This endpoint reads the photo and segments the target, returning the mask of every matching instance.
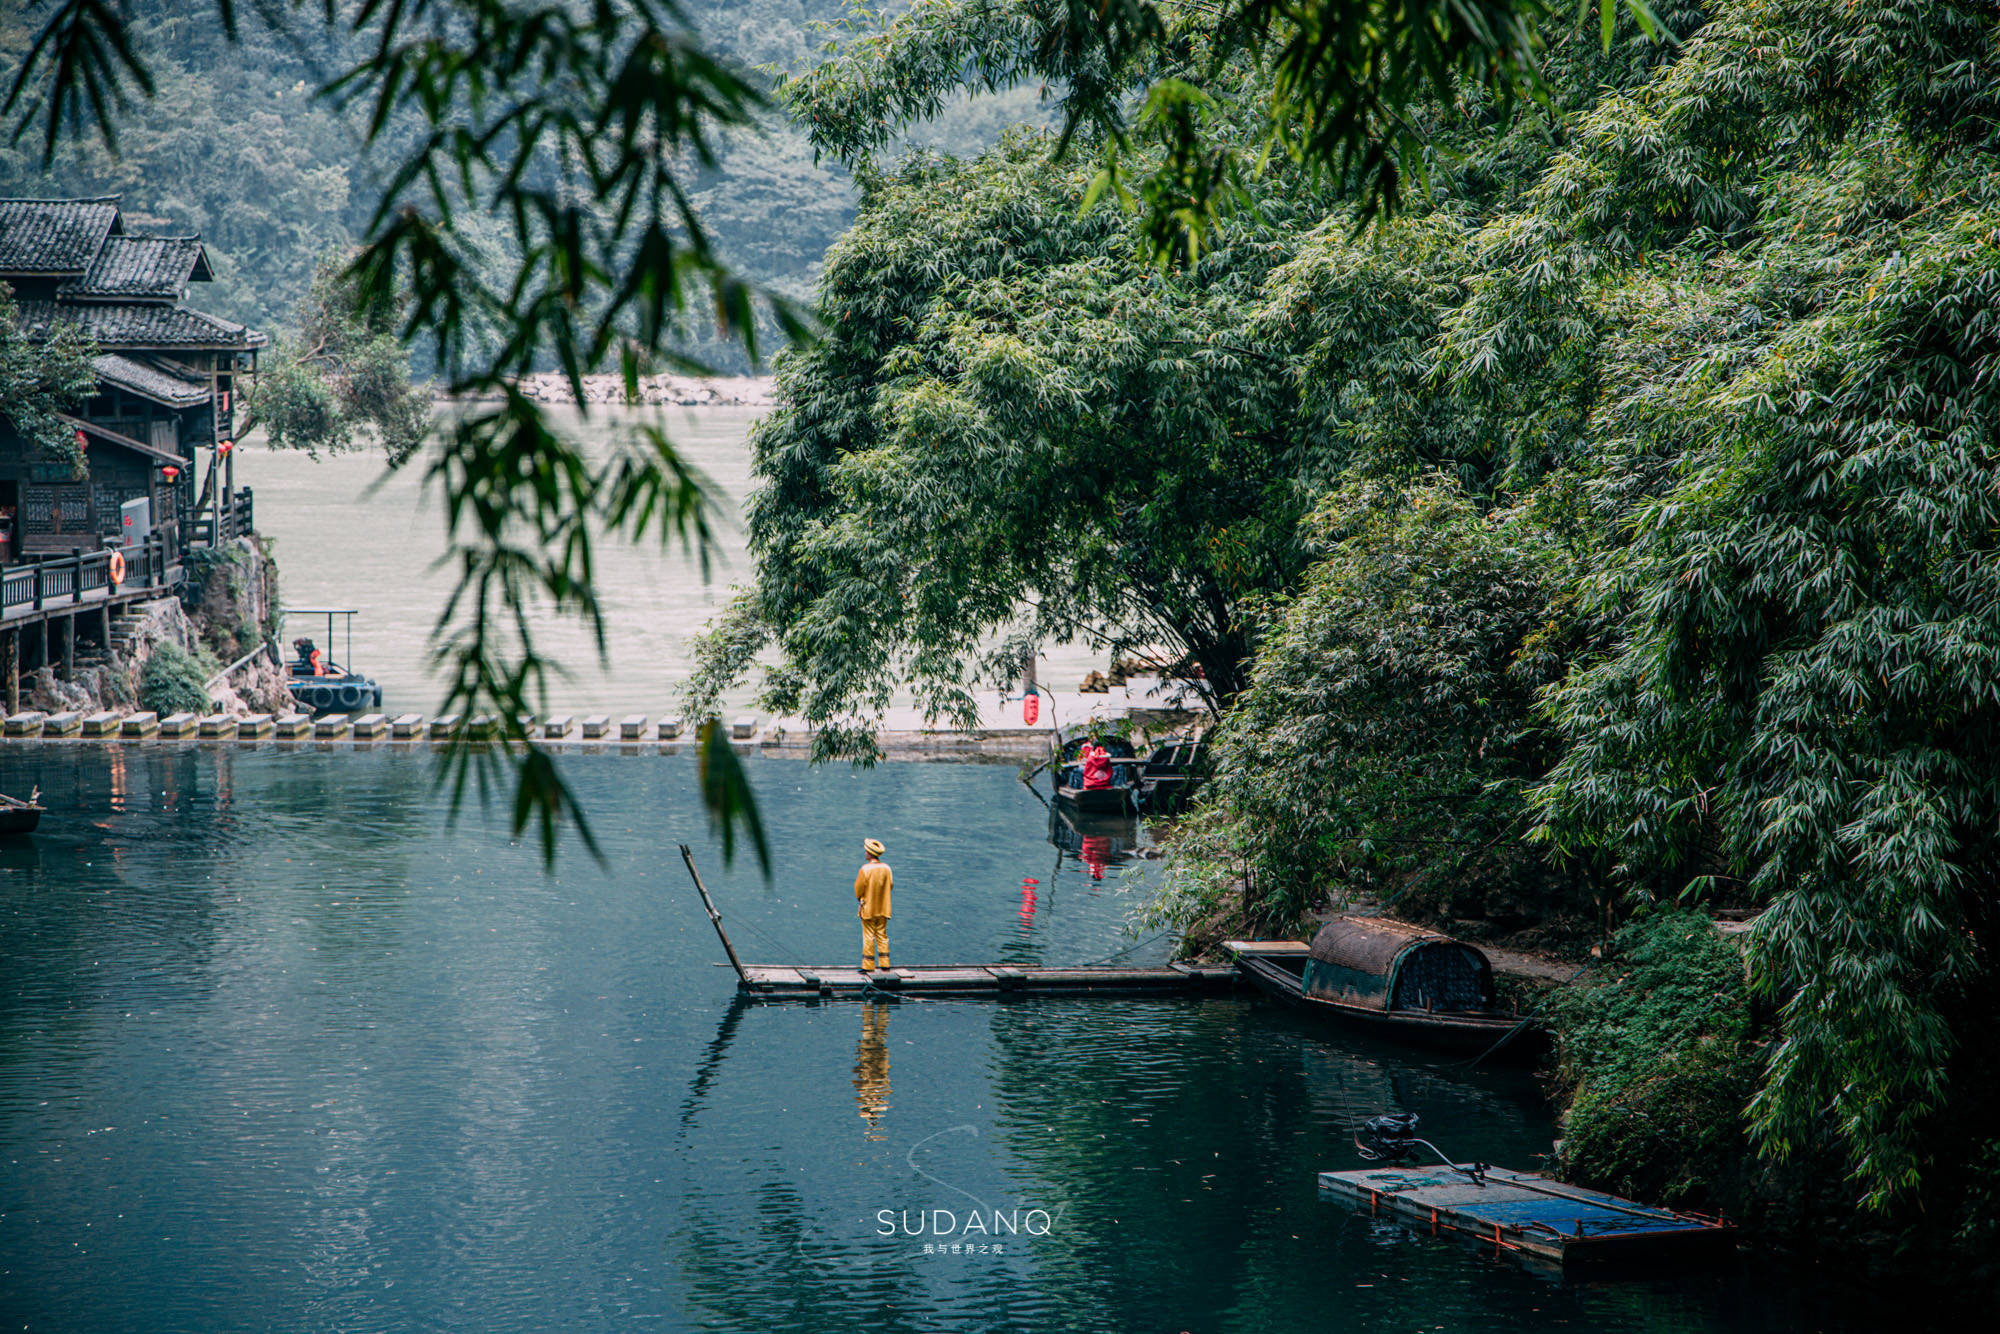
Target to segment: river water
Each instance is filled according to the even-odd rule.
[[[858,772],[763,756],[748,761],[773,835],[773,876],[723,867],[700,814],[691,756],[580,752],[565,762],[604,848],[603,866],[566,846],[554,874],[475,806],[450,824],[425,750],[91,745],[0,749],[0,791],[39,789],[54,810],[35,839],[0,848],[0,1324],[34,1331],[1044,1330],[1763,1331],[1821,1327],[1783,1287],[1730,1270],[1675,1278],[1558,1282],[1317,1199],[1314,1172],[1355,1165],[1349,1134],[1360,1117],[1406,1108],[1453,1154],[1527,1167],[1551,1147],[1550,1114],[1527,1075],[1454,1067],[1328,1033],[1249,1000],[740,1004],[674,847],[691,842],[743,953],[756,961],[845,961],[859,950],[849,886],[861,836],[882,837],[897,874],[896,961],[1091,962],[1133,944],[1124,921],[1152,866],[1142,858],[1099,879],[1052,848],[1043,809],[1006,766],[898,763]],[[1142,939],[1128,957],[1161,958],[1166,942]]]
[[[376,451],[361,451],[314,460],[301,452],[264,449],[255,436],[238,455],[237,481],[254,489],[258,530],[274,541],[284,601],[292,608],[354,608],[353,664],[383,683],[388,711],[434,713],[443,689],[428,648],[432,629],[456,582],[453,570],[437,563],[447,548],[438,496],[424,487],[421,462],[390,474]],[[680,546],[607,539],[598,543],[596,590],[606,612],[606,656],[601,660],[583,621],[547,613],[534,618],[537,640],[570,674],[551,691],[551,712],[677,715],[679,686],[691,672],[690,644],[751,572],[740,515],[752,483],[747,435],[764,408],[662,409],[647,416],[709,480],[718,502],[711,570]],[[1042,680],[1058,689],[1073,690],[1089,670],[1107,667],[1107,656],[1080,645],[1043,645]],[[613,433],[632,421],[596,408],[587,420],[572,408],[554,407],[551,419],[595,451],[609,448]],[[286,627],[286,639],[309,634],[325,648],[325,618],[296,617]],[[750,680],[724,701],[731,710],[752,707],[756,683]],[[331,656],[346,661],[347,643],[338,619]]]

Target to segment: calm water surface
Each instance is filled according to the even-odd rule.
[[[567,763],[604,844],[604,867],[567,849],[556,875],[476,812],[447,828],[424,752],[90,746],[0,751],[0,791],[39,786],[55,811],[34,841],[0,850],[0,1322],[8,1328],[103,1331],[926,1330],[1784,1330],[1816,1327],[1783,1291],[1739,1276],[1560,1284],[1316,1199],[1314,1171],[1354,1165],[1349,1135],[1359,1117],[1404,1107],[1455,1154],[1528,1166],[1551,1145],[1547,1110],[1525,1076],[1445,1067],[1331,1036],[1249,1001],[739,1004],[673,847],[691,841],[746,957],[846,961],[859,950],[849,890],[858,839],[881,836],[897,873],[897,961],[1088,962],[1128,946],[1129,881],[1057,859],[1042,810],[1005,766],[896,764],[863,773],[760,758],[751,767],[775,837],[773,879],[722,869],[702,823],[688,756],[580,754]],[[969,1234],[967,1219],[997,1214],[1039,1234]],[[961,1253],[936,1253],[941,1209]]]
[[[433,712],[444,690],[429,658],[429,635],[454,586],[455,572],[435,564],[446,548],[436,492],[424,490],[421,464],[388,474],[379,453],[367,451],[314,460],[301,453],[260,448],[254,439],[238,456],[237,481],[254,489],[258,529],[274,541],[284,599],[290,607],[355,608],[353,660],[383,684],[389,711]],[[596,590],[605,609],[607,658],[602,661],[582,621],[546,615],[537,621],[538,641],[570,674],[552,690],[551,709],[579,714],[644,712],[656,716],[678,712],[678,688],[691,672],[690,645],[751,570],[740,514],[751,487],[749,433],[764,409],[720,407],[660,410],[644,418],[659,425],[712,484],[720,505],[710,571],[682,547],[608,539],[598,545]],[[1108,667],[1108,657],[1083,645],[1044,645],[1041,669],[1043,683],[1070,690],[1091,670]],[[586,421],[573,408],[555,407],[551,416],[594,448],[609,449],[616,428],[599,409]],[[300,618],[285,633],[324,639],[324,619]],[[751,681],[725,701],[732,708],[751,707],[757,682]],[[346,641],[338,622],[332,656],[346,661]]]

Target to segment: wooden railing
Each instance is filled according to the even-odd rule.
[[[0,570],[0,614],[10,616],[81,603],[90,592],[111,589],[110,567],[114,553],[124,558],[123,580],[107,596],[141,590],[177,589],[182,577],[180,539],[175,525],[167,525],[129,548],[75,549],[67,557],[44,558]]]
[[[198,545],[217,546],[255,531],[252,488],[244,487],[234,490],[228,503],[220,506],[220,515],[211,510],[198,513],[193,522],[192,540]]]

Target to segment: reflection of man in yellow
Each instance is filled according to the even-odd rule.
[[[886,934],[891,911],[892,870],[881,858],[885,847],[878,839],[868,838],[863,842],[867,860],[857,873],[854,890],[863,927],[862,968],[864,972],[890,968],[889,948]]]
[[[867,1139],[880,1141],[886,1137],[875,1132],[879,1120],[889,1107],[889,1056],[886,1043],[889,1008],[884,1002],[867,1002],[864,1008],[863,1025],[858,1047],[853,1081],[860,1115],[868,1124]]]

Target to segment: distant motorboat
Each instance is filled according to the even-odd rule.
[[[380,710],[384,695],[378,683],[372,678],[334,662],[308,637],[292,641],[296,656],[288,662],[287,691],[300,709],[317,715],[337,712],[350,714],[365,710]],[[353,611],[340,609],[288,609],[286,615],[326,615],[329,647],[333,640],[333,617],[346,616],[348,651],[351,661]]]

